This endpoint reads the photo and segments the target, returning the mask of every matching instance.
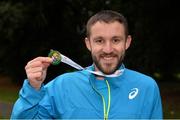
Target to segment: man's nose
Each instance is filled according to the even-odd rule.
[[[113,51],[113,47],[111,43],[110,42],[106,42],[103,47],[103,52],[107,53],[111,53]]]

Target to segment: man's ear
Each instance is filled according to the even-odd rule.
[[[131,43],[132,39],[130,35],[128,35],[126,42],[126,51],[128,49]]]
[[[90,39],[86,37],[85,39],[85,43],[88,50],[91,51]]]

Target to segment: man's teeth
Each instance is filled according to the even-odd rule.
[[[103,57],[103,59],[108,60],[112,60],[114,58],[112,57]]]

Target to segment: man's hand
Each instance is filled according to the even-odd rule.
[[[44,81],[46,77],[47,69],[49,67],[53,60],[49,57],[38,57],[34,59],[30,61],[29,61],[25,67],[26,74],[29,81],[30,85],[36,89],[37,90],[39,90],[41,86],[41,85]]]

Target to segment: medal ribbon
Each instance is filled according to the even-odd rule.
[[[71,66],[79,70],[84,70],[84,69],[91,73],[99,76],[110,77],[117,77],[121,75],[124,71],[124,68],[120,70],[118,70],[114,73],[109,75],[103,73],[99,71],[94,71],[86,69],[81,66],[73,61],[69,58],[61,54],[61,62],[62,62]]]
[[[115,73],[109,75],[105,74],[100,71],[95,71],[89,70],[85,68],[84,68],[78,64],[76,63],[72,60],[64,55],[63,56],[60,52],[52,50],[51,51],[51,52],[55,52],[55,54],[56,56],[53,56],[54,53],[52,53],[52,56],[50,53],[49,58],[50,56],[53,60],[55,62],[59,63],[60,60],[61,63],[62,62],[71,66],[79,70],[85,70],[91,73],[99,76],[108,77],[117,77],[121,75],[123,74],[121,73],[123,73],[125,68],[123,64],[122,66],[123,68],[119,70],[116,70]],[[59,57],[57,59],[56,55],[57,56]],[[59,60],[59,61],[58,62],[57,60]]]

